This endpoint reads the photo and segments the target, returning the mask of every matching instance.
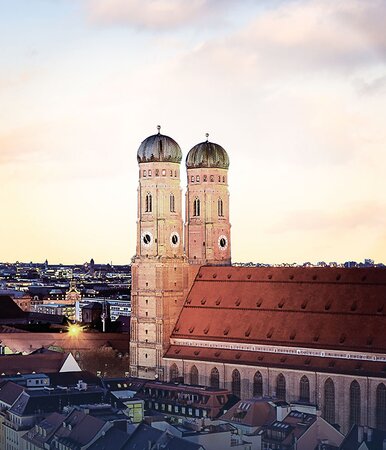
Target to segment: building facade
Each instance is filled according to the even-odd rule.
[[[228,177],[229,157],[222,147],[207,140],[193,147],[186,157],[187,179],[184,237],[179,172],[182,153],[177,142],[159,133],[149,137],[140,146],[137,156],[139,167],[137,246],[133,267],[130,371],[132,376],[184,382],[228,389],[241,398],[268,396],[291,402],[316,404],[325,419],[346,433],[355,424],[386,429],[386,341],[385,312],[386,272],[385,268],[291,267],[231,267]]]

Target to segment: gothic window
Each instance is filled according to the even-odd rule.
[[[263,396],[263,382],[262,375],[259,371],[255,373],[253,381],[253,396],[259,397]]]
[[[351,382],[350,389],[350,429],[352,425],[359,425],[360,423],[360,410],[361,406],[360,397],[360,387],[359,383],[355,380]]]
[[[218,182],[221,182],[221,176],[218,176]]]
[[[152,176],[152,172],[150,168],[148,171],[148,176],[151,177]]]
[[[178,381],[179,375],[179,373],[178,368],[176,364],[172,364],[172,366],[170,368],[170,381]]]
[[[213,182],[214,182],[214,177],[212,174],[210,177],[210,181]]]
[[[200,177],[198,174],[196,177],[196,182],[200,182]]]
[[[381,383],[377,386],[376,395],[376,428],[378,428],[382,430],[386,430],[386,388],[384,384],[385,383]]]
[[[211,370],[210,378],[210,382],[209,383],[211,388],[219,388],[219,372],[217,368],[216,367]]]
[[[175,169],[174,174],[174,176],[177,177],[177,171]]]
[[[218,200],[218,215],[219,217],[223,217],[223,202],[221,198],[219,199]]]
[[[155,176],[159,176],[159,169],[156,169],[155,172]]]
[[[197,367],[194,364],[191,368],[190,373],[190,384],[193,385],[198,385],[198,380],[199,376]]]
[[[170,212],[175,212],[175,198],[174,194],[170,194]]]
[[[225,183],[225,177],[224,175],[222,179],[223,183]]]
[[[149,193],[147,193],[145,201],[145,212],[152,212],[152,195]]]
[[[236,368],[232,373],[232,393],[238,397],[241,397],[241,380],[240,373]]]
[[[143,177],[146,177],[147,175],[147,173],[145,169],[143,172]]]
[[[195,198],[193,208],[193,216],[197,217],[200,216],[200,200],[197,198]]]
[[[325,381],[324,388],[324,409],[323,416],[329,423],[334,424],[335,422],[335,389],[334,384],[331,378],[329,378]]]
[[[284,375],[280,373],[277,377],[276,384],[276,395],[277,399],[285,401],[286,399],[286,381]]]
[[[206,182],[207,182],[207,175],[204,175],[203,177],[203,181]]]
[[[309,402],[310,400],[310,388],[309,381],[308,377],[304,375],[300,380],[300,393],[299,397],[300,401],[305,402]]]
[[[170,170],[170,177],[173,177],[173,170]]]
[[[191,182],[194,182],[195,179],[193,175],[191,177]]]

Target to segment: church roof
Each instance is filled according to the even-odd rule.
[[[197,341],[197,347],[202,340],[223,343],[260,344],[266,346],[278,346],[373,353],[386,353],[386,329],[385,325],[386,307],[386,268],[349,268],[279,267],[257,268],[207,266],[201,268],[189,293],[172,334],[171,338]],[[195,348],[180,350],[181,357]],[[176,348],[168,350],[167,356],[171,357]],[[171,341],[174,346],[180,347],[179,341]],[[215,346],[202,351],[211,353]],[[235,352],[245,356],[247,351]],[[226,357],[224,349],[221,359]],[[250,352],[256,358],[257,352]]]

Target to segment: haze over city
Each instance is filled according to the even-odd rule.
[[[288,262],[362,260],[367,257],[385,263],[386,239],[385,154],[386,130],[386,32],[384,24],[386,2],[382,0],[337,2],[333,0],[283,1],[153,0],[145,4],[139,0],[33,0],[22,0],[0,4],[0,165],[2,219],[0,225],[1,261],[44,261],[70,263],[89,261],[91,257],[99,262],[128,263],[135,252],[138,168],[135,154],[142,140],[162,126],[162,133],[175,138],[185,154],[209,132],[210,140],[224,146],[230,157],[229,185],[231,194],[232,256],[233,261]],[[187,183],[183,172],[182,189]]]

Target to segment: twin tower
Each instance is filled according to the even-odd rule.
[[[182,192],[180,182],[180,165],[182,158],[181,147],[171,138],[161,134],[158,126],[158,133],[145,139],[138,149],[139,177],[136,255],[132,267],[132,306],[130,348],[130,375],[139,377],[164,379],[164,369],[163,356],[169,345],[169,339],[185,299],[200,265],[231,265],[228,176],[229,157],[222,147],[207,140],[194,146],[189,152],[186,159],[187,177],[187,185],[185,207],[185,227],[182,214]]]

